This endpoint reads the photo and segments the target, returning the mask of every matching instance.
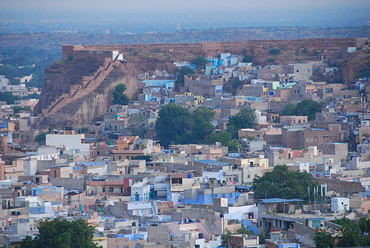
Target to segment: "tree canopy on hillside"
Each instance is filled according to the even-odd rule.
[[[190,112],[189,110],[178,105],[172,104],[168,104],[162,108],[159,112],[159,116],[156,121],[155,129],[161,144],[166,148],[172,143],[178,143],[184,134],[185,134],[189,131],[190,121]]]
[[[4,101],[8,104],[14,104],[15,102],[16,101],[20,99],[19,97],[14,95],[10,92],[0,92],[0,101]]]
[[[145,119],[142,115],[138,113],[131,116],[128,120],[128,126],[127,128],[131,131],[131,135],[136,135],[142,138],[144,138],[144,136],[147,131],[147,129],[144,124]]]
[[[212,124],[212,120],[213,120],[215,115],[215,111],[204,106],[197,108],[196,110],[191,113],[190,124],[190,136],[188,142],[193,143],[204,143],[212,134],[214,127]]]
[[[87,248],[98,248],[102,247],[93,243],[93,234],[94,228],[87,225],[87,224],[83,219],[79,219],[75,221],[71,221],[55,219],[52,221],[45,221],[40,223],[39,229],[39,233],[34,240],[29,236],[21,242],[21,248],[36,248],[40,247],[47,248],[78,248],[82,247]]]
[[[191,61],[191,63],[195,65],[197,69],[204,69],[204,67],[208,61],[207,59],[201,56],[200,56],[196,58]]]
[[[368,235],[370,231],[370,219],[366,218],[361,218],[359,221],[357,220],[354,221],[344,217],[344,218],[334,220],[333,222],[341,226],[335,229],[340,233],[338,242],[336,244],[337,247],[364,247],[370,245],[370,236]],[[330,233],[323,230],[317,230],[316,235],[315,233],[314,240],[317,247],[334,247],[334,239]]]
[[[253,181],[253,188],[256,198],[260,199],[269,198],[299,199],[309,200],[309,197],[307,188],[310,187],[312,195],[313,188],[318,186],[318,182],[306,171],[302,172],[298,171],[290,171],[286,165],[277,165],[271,172],[267,172],[261,177],[256,177]]]
[[[167,148],[171,143],[177,144],[200,143],[206,143],[211,137],[213,130],[212,120],[213,120],[215,113],[213,110],[203,106],[198,108],[192,112],[185,108],[174,104],[170,104],[163,107],[159,112],[159,116],[156,122],[155,128],[161,144],[162,145]]]
[[[342,233],[342,236],[341,236],[337,245],[339,247],[360,247],[369,246],[370,244],[370,237],[368,234],[370,231],[370,219],[364,218],[360,219],[360,223],[358,224],[357,224],[353,221],[349,219],[344,217],[345,218],[334,220],[333,222],[341,226],[343,226],[337,230]]]
[[[126,90],[126,85],[122,84],[118,84],[113,92],[113,104],[128,105],[129,99],[123,92]]]
[[[334,240],[331,234],[325,230],[318,230],[315,235],[314,237],[314,241],[317,248],[318,247],[333,248],[334,246]]]
[[[314,120],[315,118],[315,114],[319,112],[321,112],[322,109],[325,105],[325,103],[311,100],[304,100],[296,104],[289,104],[285,107],[283,111],[283,115],[287,115],[290,116],[294,115],[299,116],[308,116],[309,121],[310,120]]]
[[[257,117],[255,111],[255,110],[248,108],[242,108],[238,114],[229,117],[229,121],[227,125],[227,131],[231,133],[233,138],[238,138],[238,130],[245,128],[253,128],[258,124],[257,121]]]

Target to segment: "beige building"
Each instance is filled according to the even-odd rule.
[[[172,193],[173,192],[182,192],[187,189],[198,189],[201,187],[200,186],[199,182],[196,181],[194,177],[189,177],[188,174],[182,173],[171,174],[170,184]]]
[[[308,122],[308,117],[306,116],[281,116],[280,119],[280,124],[283,125],[287,125],[291,126],[307,124]]]

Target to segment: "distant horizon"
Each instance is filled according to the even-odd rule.
[[[147,2],[147,5],[139,6],[146,0],[136,0],[137,4],[122,3],[117,0],[106,0],[107,4],[103,6],[98,0],[74,0],[72,5],[72,0],[67,0],[59,3],[49,0],[35,0],[31,1],[25,0],[0,0],[0,33],[22,33],[63,32],[67,31],[81,33],[101,33],[107,30],[115,34],[125,34],[129,33],[138,34],[150,32],[173,32],[179,30],[202,30],[232,28],[289,27],[305,27],[322,28],[353,27],[364,26],[370,23],[370,1],[355,0],[350,2],[346,1],[316,0],[306,1],[281,0],[277,3],[273,1],[266,0],[256,3],[246,0],[231,0],[228,4],[218,0],[210,1],[204,0],[197,4],[195,0],[189,0],[189,3],[174,3],[168,0],[159,0],[154,6],[152,2]],[[85,7],[86,2],[92,3]],[[209,3],[209,8],[205,7]]]
[[[61,30],[56,30],[33,32],[35,31],[13,32],[2,32],[0,27],[0,35],[13,35],[19,34],[23,35],[32,34],[64,34],[85,35],[124,36],[141,36],[150,35],[171,34],[191,32],[208,32],[226,30],[232,31],[232,30],[236,31],[241,30],[250,31],[254,29],[269,29],[273,28],[282,29],[286,29],[286,31],[293,29],[298,29],[302,30],[309,29],[327,31],[331,29],[335,30],[357,28],[369,28],[370,30],[370,25],[366,25],[350,26],[328,26],[324,27],[308,26],[256,26],[236,27],[204,28],[198,28],[200,29],[193,28],[174,30],[145,31],[139,32],[115,32],[110,30],[106,34],[104,29],[92,31]],[[307,37],[308,39],[313,38],[336,38],[367,37],[366,35],[362,36],[353,36],[327,37],[326,34],[322,36],[312,37]],[[261,39],[267,39],[266,37]],[[270,39],[276,39],[275,37]],[[290,37],[285,39],[291,39]]]

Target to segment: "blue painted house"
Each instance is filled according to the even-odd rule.
[[[218,198],[227,198],[230,204],[234,204],[237,200],[240,195],[240,193],[239,192],[235,192],[235,186],[222,186],[218,187],[214,187],[198,189],[193,189],[185,190],[184,193],[184,199],[183,203],[186,204],[203,204],[201,205],[213,204],[213,200],[215,197]]]

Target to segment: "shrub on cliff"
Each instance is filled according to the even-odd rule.
[[[205,66],[208,61],[207,59],[201,56],[200,56],[196,58],[191,61],[191,63],[195,65],[197,69],[204,69]]]
[[[270,50],[269,49],[269,53],[272,55],[279,55],[280,53],[280,49],[274,48]]]
[[[126,90],[126,85],[122,84],[120,84],[116,86],[114,91],[113,94],[113,104],[128,105],[129,99],[123,92]]]

